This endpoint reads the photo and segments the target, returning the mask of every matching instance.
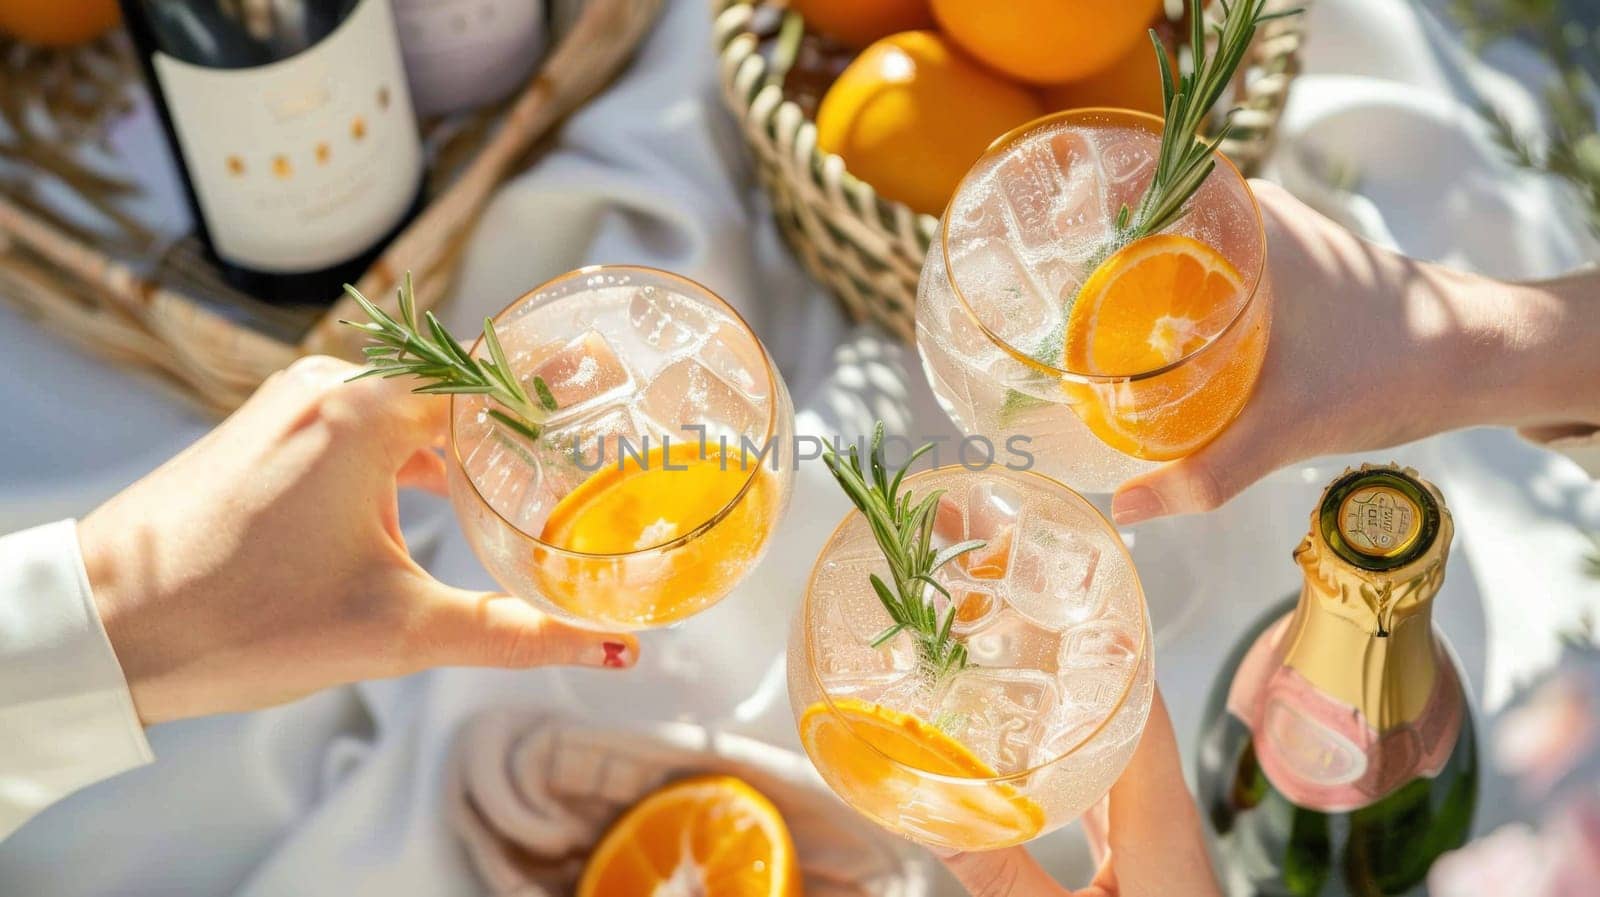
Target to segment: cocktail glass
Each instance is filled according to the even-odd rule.
[[[523,438],[492,419],[489,399],[473,394],[452,396],[449,484],[453,506],[476,554],[501,586],[553,615],[578,625],[635,630],[670,625],[715,604],[759,561],[786,506],[792,486],[792,406],[782,379],[760,342],[736,312],[707,288],[668,272],[633,266],[597,266],[563,274],[519,298],[495,317],[495,327],[511,366],[531,389],[534,378],[542,378],[558,406],[535,441]],[[480,338],[471,353],[488,354]]]
[[[943,676],[931,673],[907,631],[872,647],[892,621],[868,581],[872,573],[888,580],[888,567],[863,515],[853,511],[839,524],[819,556],[788,642],[788,688],[802,743],[824,780],[852,807],[894,832],[948,850],[984,850],[1020,843],[1067,824],[1105,795],[1132,755],[1147,717],[1154,689],[1152,650],[1142,590],[1127,550],[1107,520],[1079,494],[1042,475],[993,467],[980,471],[950,465],[909,476],[901,487],[915,496],[944,489],[934,530],[940,545],[981,538],[986,545],[936,573],[951,598],[929,588],[926,597],[940,609],[957,602],[952,634],[967,648],[968,666]]]
[[[1153,175],[1162,125],[1159,118],[1126,110],[1086,109],[1049,115],[999,138],[967,174],[949,205],[922,272],[917,302],[917,341],[931,387],[948,415],[971,436],[1027,436],[1039,470],[1085,492],[1109,492],[1129,477],[1194,451],[1221,432],[1242,409],[1256,381],[1266,349],[1271,307],[1261,215],[1246,180],[1224,156],[1190,201],[1188,212],[1166,231],[1118,248],[1113,237],[1119,208],[1136,207]]]

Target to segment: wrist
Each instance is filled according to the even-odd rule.
[[[1443,275],[1438,295],[1456,324],[1444,338],[1441,400],[1453,428],[1481,425],[1495,425],[1527,428],[1579,423],[1600,424],[1600,353],[1596,334],[1600,332],[1600,301],[1581,296],[1582,281],[1560,280],[1535,283],[1515,283],[1451,272]]]
[[[148,666],[139,647],[138,598],[134,572],[120,560],[133,556],[118,549],[113,533],[108,533],[101,514],[95,512],[77,523],[77,533],[80,552],[90,588],[91,598],[131,694],[141,723],[147,725],[161,721],[146,705],[150,699],[145,693],[143,672]]]

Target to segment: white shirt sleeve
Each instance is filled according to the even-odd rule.
[[[0,840],[7,836],[41,809],[84,786],[153,760],[124,676],[94,604],[73,521],[67,520],[0,537]]]

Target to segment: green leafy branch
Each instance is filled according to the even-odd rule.
[[[1503,39],[1522,38],[1542,54],[1557,75],[1541,92],[1550,131],[1536,139],[1519,131],[1501,111],[1485,101],[1477,107],[1497,143],[1516,167],[1564,180],[1582,202],[1588,228],[1600,238],[1600,136],[1597,132],[1595,98],[1600,91],[1594,67],[1600,45],[1600,28],[1586,28],[1576,17],[1568,18],[1557,0],[1452,0],[1451,9],[1470,45],[1479,51]]]
[[[532,378],[533,393],[531,397],[511,367],[490,318],[485,318],[482,337],[490,357],[483,359],[471,357],[431,311],[424,312],[421,327],[417,318],[411,273],[407,271],[399,289],[399,320],[388,314],[347,283],[344,289],[371,319],[367,322],[339,321],[366,333],[373,343],[363,349],[369,367],[351,378],[410,376],[429,381],[413,391],[423,394],[484,394],[501,407],[488,410],[490,418],[529,439],[537,439],[546,416],[557,409],[557,402],[542,378]]]
[[[930,588],[950,599],[950,592],[933,576],[940,568],[960,556],[987,544],[980,540],[969,540],[936,550],[932,539],[936,510],[944,490],[934,490],[920,497],[900,489],[904,478],[917,459],[934,446],[930,442],[913,452],[904,466],[891,474],[883,464],[884,425],[877,423],[868,454],[868,468],[863,470],[858,446],[852,445],[843,458],[830,446],[824,446],[822,460],[852,502],[862,512],[889,566],[891,585],[875,574],[869,576],[870,584],[893,623],[870,642],[878,648],[902,632],[911,632],[917,646],[919,663],[937,679],[968,666],[967,648],[951,635],[958,607],[951,600],[942,616],[928,594]]]

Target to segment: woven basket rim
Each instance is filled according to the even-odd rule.
[[[807,139],[811,144],[811,168],[813,175],[835,164],[850,194],[873,205],[881,221],[890,222],[904,215],[913,216],[926,248],[941,217],[911,209],[908,205],[881,195],[868,182],[851,173],[841,156],[823,151],[815,143],[815,123],[794,100],[782,95],[782,86],[772,82],[773,68],[756,49],[760,38],[747,27],[758,7],[776,8],[771,0],[718,0],[721,7],[715,21],[714,33],[723,79],[724,92],[741,118],[750,115],[758,95],[772,88],[779,92],[781,99],[766,115],[770,121],[781,115],[798,115],[802,120],[801,129],[810,129]],[[1302,15],[1272,20],[1265,24],[1255,43],[1277,44],[1278,48],[1268,59],[1283,64],[1288,73],[1270,73],[1256,83],[1260,89],[1252,91],[1247,82],[1242,96],[1236,98],[1235,109],[1245,111],[1267,108],[1271,116],[1265,127],[1252,128],[1253,140],[1229,139],[1219,149],[1226,155],[1252,144],[1262,156],[1276,136],[1278,119],[1299,52]],[[747,96],[741,96],[740,82],[762,85]],[[1236,163],[1248,176],[1256,159]],[[1268,6],[1291,7],[1289,0],[1268,0]],[[1187,37],[1180,32],[1180,43],[1187,45]]]

